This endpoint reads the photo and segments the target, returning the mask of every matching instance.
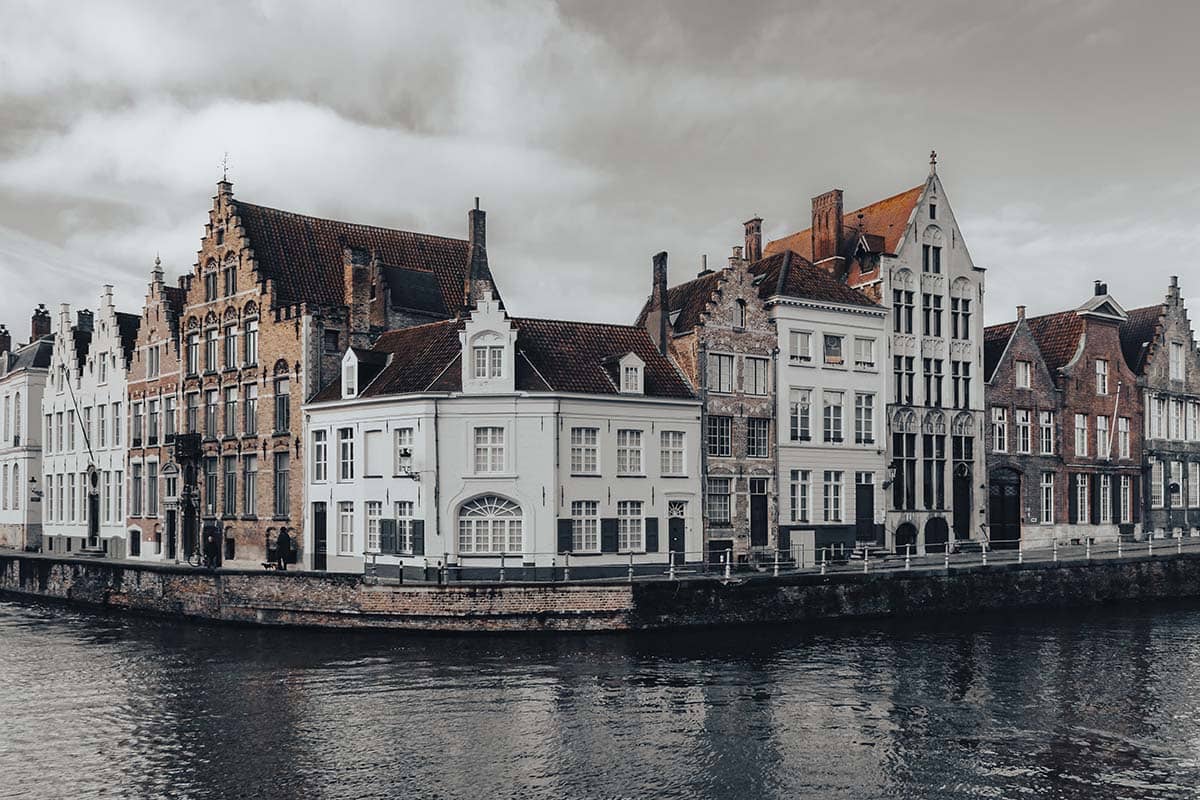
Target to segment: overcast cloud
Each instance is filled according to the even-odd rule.
[[[741,238],[741,221],[759,213],[771,239],[808,226],[811,196],[837,185],[852,208],[921,183],[931,147],[939,151],[939,170],[976,263],[988,269],[987,320],[1007,320],[1018,302],[1038,313],[1079,304],[1099,277],[1128,308],[1159,301],[1170,274],[1180,274],[1185,295],[1200,297],[1200,273],[1192,267],[1200,237],[1200,57],[1192,39],[1200,28],[1200,4],[1103,2],[965,3],[551,3],[24,3],[0,0],[0,316],[23,339],[35,303],[94,305],[104,283],[115,283],[120,308],[138,311],[156,252],[172,277],[191,267],[226,150],[236,195],[252,202],[373,224],[465,237],[466,211],[477,194],[489,212],[489,255],[512,312],[629,322],[648,291],[651,253],[669,250],[673,282],[693,274],[703,253],[721,261]]]

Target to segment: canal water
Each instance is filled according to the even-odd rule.
[[[930,622],[641,635],[483,637],[356,634],[202,626],[0,601],[0,797],[41,798],[144,797],[263,798],[773,798],[1200,798],[1200,605],[1170,605]]]

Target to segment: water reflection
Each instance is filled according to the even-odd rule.
[[[1181,605],[1014,618],[977,618],[930,623],[690,632],[668,635],[489,638],[350,634],[183,625],[118,616],[92,616],[59,607],[0,603],[0,794],[21,797],[129,796],[329,798],[403,795],[417,797],[926,797],[999,796],[1125,798],[1195,797],[1200,775],[1200,605]]]

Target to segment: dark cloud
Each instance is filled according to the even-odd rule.
[[[1169,274],[1182,274],[1185,293],[1200,295],[1200,278],[1189,277],[1188,256],[1200,241],[1200,205],[1193,151],[1200,130],[1196,5],[1086,2],[980,4],[906,3],[438,3],[102,3],[64,5],[0,2],[0,265],[10,289],[0,296],[0,318],[19,330],[36,302],[93,304],[102,283],[115,283],[122,307],[136,310],[156,251],[176,274],[191,265],[224,150],[230,151],[236,192],[247,199],[312,213],[463,236],[469,200],[481,194],[490,213],[493,263],[515,312],[631,320],[647,289],[650,253],[668,248],[676,280],[694,271],[703,252],[718,262],[740,238],[740,220],[759,213],[774,236],[806,226],[811,196],[835,185],[846,189],[848,204],[866,203],[920,182],[931,146],[941,153],[941,172],[975,260],[989,269],[987,317],[1000,320],[1019,301],[1035,312],[1075,304],[1099,276],[1131,307],[1157,300]]]

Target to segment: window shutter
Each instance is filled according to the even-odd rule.
[[[1130,501],[1131,503],[1132,521],[1136,523],[1141,521],[1141,513],[1143,498],[1139,490],[1140,481],[1138,476],[1131,477],[1131,496]]]
[[[1091,524],[1099,524],[1100,520],[1100,491],[1099,474],[1092,474],[1090,477],[1089,494],[1091,509]]]
[[[1111,478],[1111,486],[1110,513],[1112,524],[1118,524],[1122,523],[1120,497],[1121,475],[1113,475]]]
[[[647,552],[658,552],[659,548],[659,519],[656,517],[648,517],[644,519],[645,531],[645,548]]]
[[[1078,507],[1078,497],[1077,484],[1079,477],[1077,474],[1071,474],[1068,488],[1068,495],[1069,522],[1073,524],[1080,520],[1080,510]]]
[[[558,520],[557,536],[559,553],[570,553],[573,548],[573,520],[569,518]]]
[[[618,518],[601,518],[601,551],[604,553],[614,553],[618,552]]]
[[[381,519],[379,522],[379,548],[381,553],[388,554],[393,554],[397,552],[397,523],[395,519]]]
[[[777,536],[778,545],[777,546],[780,551],[790,551],[791,547],[790,537],[791,529],[782,527],[778,529]]]
[[[425,549],[424,520],[412,520],[412,555],[425,555]]]

